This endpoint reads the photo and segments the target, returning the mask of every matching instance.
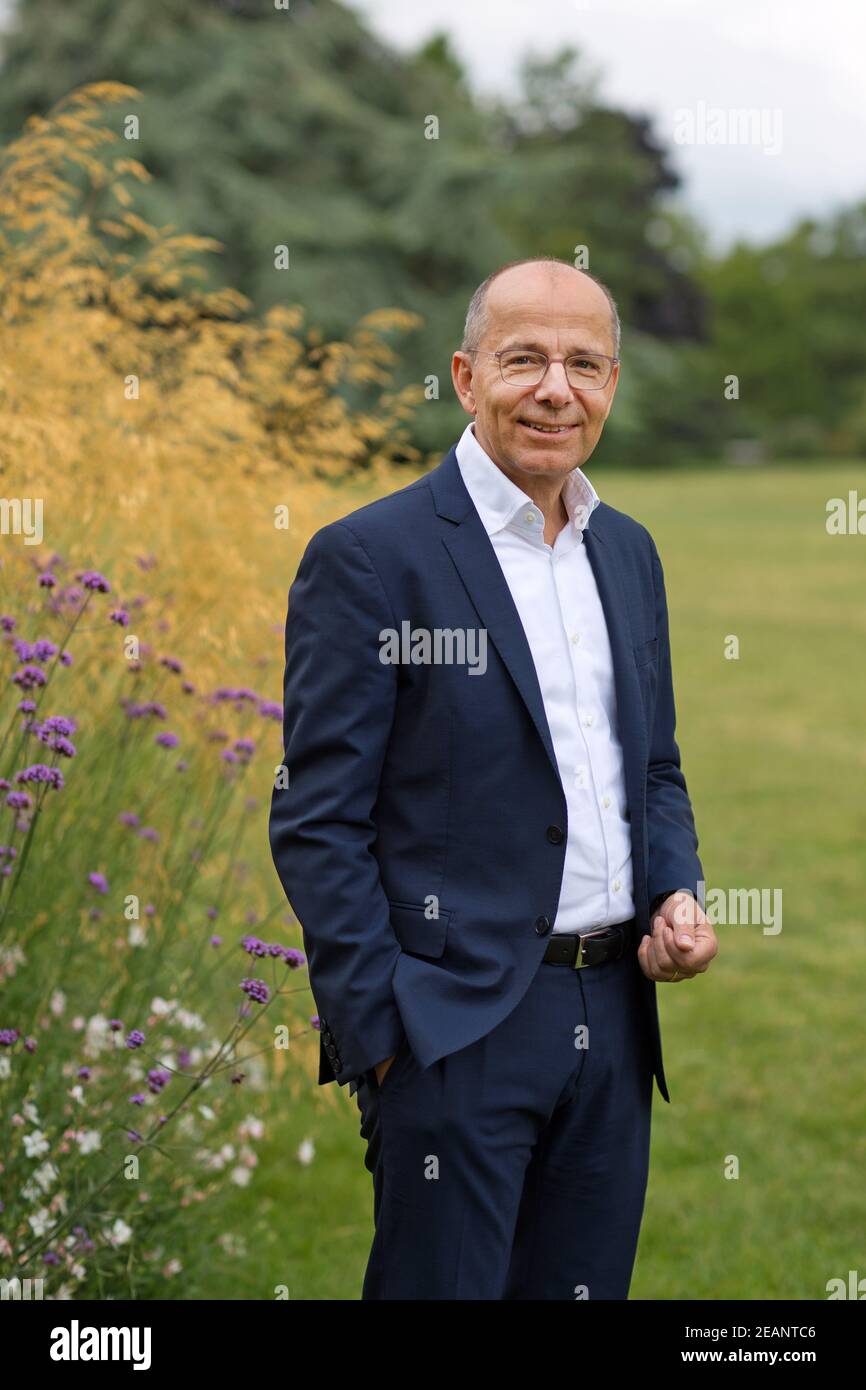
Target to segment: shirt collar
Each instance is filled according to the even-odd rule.
[[[489,536],[510,525],[526,508],[534,509],[535,505],[531,498],[516,485],[490,457],[477,440],[470,421],[455,448],[461,475]],[[577,466],[566,476],[562,494],[571,525],[576,532],[582,533],[600,499],[590,480]]]

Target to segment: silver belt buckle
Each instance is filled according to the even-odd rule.
[[[579,969],[587,967],[592,963],[584,960],[584,948],[583,944],[586,937],[605,936],[610,932],[611,928],[607,927],[603,927],[592,932],[580,934],[579,943],[575,955],[574,969]]]

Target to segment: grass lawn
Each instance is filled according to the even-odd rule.
[[[829,536],[825,530],[826,500],[857,488],[866,495],[866,469],[851,467],[744,468],[662,475],[588,469],[602,497],[647,524],[664,562],[671,620],[679,737],[709,887],[782,890],[782,931],[770,936],[758,925],[719,926],[720,954],[705,978],[659,992],[670,1107],[655,1092],[650,1182],[632,1298],[822,1299],[828,1279],[866,1270],[866,1110],[863,1081],[865,746],[862,729],[866,690],[866,536]],[[273,1285],[287,1284],[291,1299],[358,1298],[372,1231],[372,1183],[365,1168],[354,1097],[316,1085],[316,1048],[300,1046],[277,1124],[259,1148],[262,1160],[250,1187],[231,1195],[225,1225],[250,1236],[252,1258],[217,1267],[196,1296],[271,1297]],[[295,1156],[302,1139],[315,1143],[315,1158],[305,1166]],[[739,659],[724,659],[729,636],[739,638]],[[738,1179],[724,1177],[732,1155],[739,1163]],[[365,501],[354,489],[343,510]]]

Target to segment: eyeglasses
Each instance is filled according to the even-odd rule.
[[[498,360],[502,380],[507,383],[525,387],[535,386],[541,383],[552,360],[564,360],[567,380],[573,388],[583,390],[600,390],[607,386],[611,378],[614,365],[619,362],[620,358],[594,353],[581,353],[565,359],[551,359],[541,352],[518,349],[508,349],[490,353],[472,348],[468,353],[484,355]]]

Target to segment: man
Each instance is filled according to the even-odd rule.
[[[440,465],[421,480],[318,531],[307,547],[289,597],[284,688],[287,788],[274,792],[269,836],[280,879],[302,925],[321,1029],[319,1082],[351,1083],[374,1183],[375,1236],[362,1292],[365,1299],[625,1299],[629,1288],[646,1188],[653,1072],[666,1101],[655,982],[682,982],[706,970],[718,946],[697,898],[703,874],[677,745],[664,582],[654,542],[641,524],[601,502],[583,471],[610,411],[619,375],[619,320],[606,287],[564,262],[543,258],[502,267],[475,292],[452,369],[455,391],[473,421]]]

